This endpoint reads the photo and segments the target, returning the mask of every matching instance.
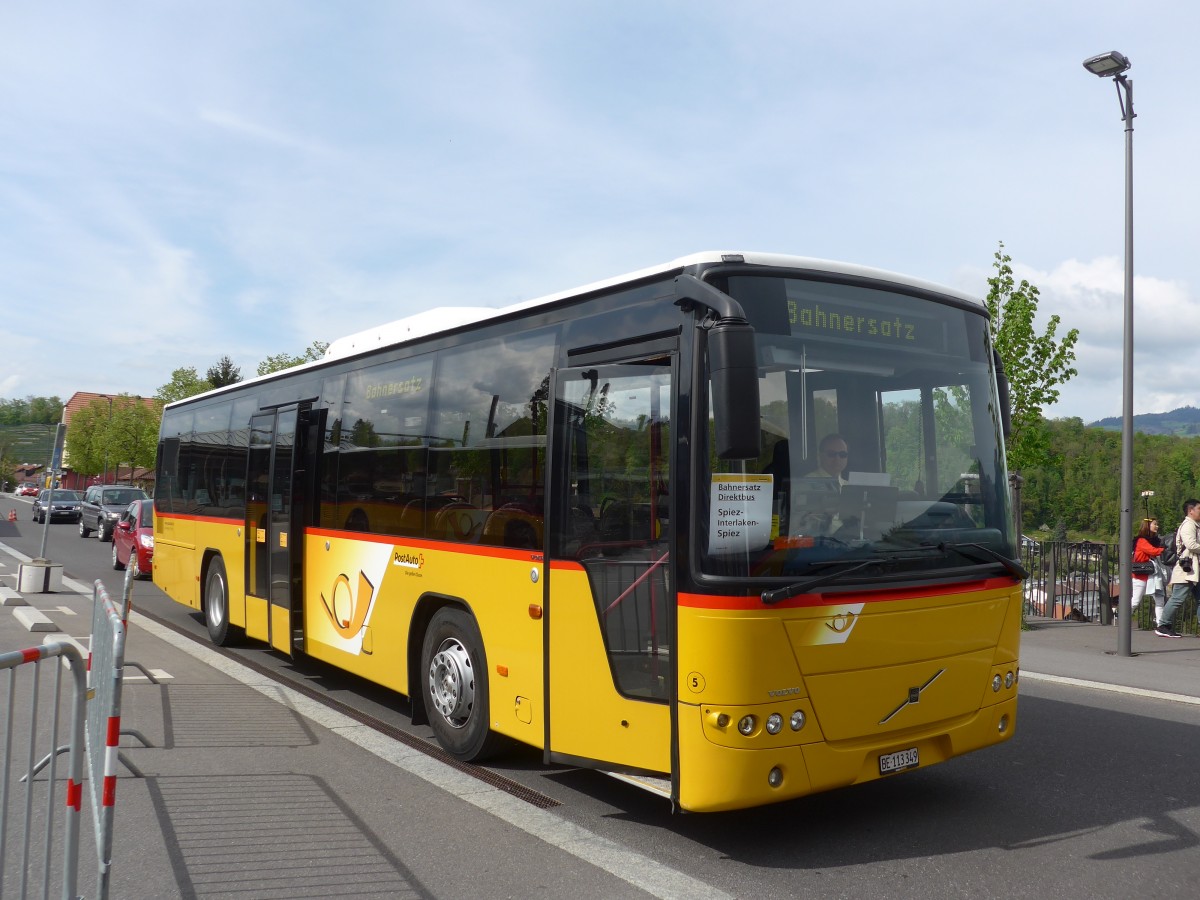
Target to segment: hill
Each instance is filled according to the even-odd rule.
[[[1200,435],[1200,409],[1192,406],[1184,406],[1168,412],[1136,415],[1133,418],[1134,432],[1157,435],[1193,436]],[[1088,426],[1109,430],[1120,431],[1122,426],[1120,416],[1101,419]]]

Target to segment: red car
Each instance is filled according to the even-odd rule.
[[[154,544],[153,527],[153,500],[145,499],[131,502],[118,520],[112,533],[112,563],[115,570],[123,570],[129,565],[134,578],[151,579]]]
[[[16,492],[18,496],[30,496],[37,497],[39,490],[38,484],[34,482],[25,482],[20,485]]]

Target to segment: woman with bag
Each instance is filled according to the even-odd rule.
[[[1159,535],[1159,524],[1157,519],[1148,518],[1143,520],[1134,542],[1132,572],[1131,612],[1135,614],[1144,595],[1151,595],[1155,608],[1155,627],[1159,625],[1165,601],[1164,587],[1167,577],[1156,559],[1164,552]]]

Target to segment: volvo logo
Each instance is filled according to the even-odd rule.
[[[921,694],[946,671],[942,669],[936,672],[929,680],[919,687],[912,687],[908,688],[908,695],[906,699],[890,713],[878,722],[881,726],[886,723],[908,706],[919,702],[921,698]]]

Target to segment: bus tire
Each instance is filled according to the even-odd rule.
[[[218,646],[228,646],[235,642],[235,630],[229,620],[229,590],[227,576],[221,557],[215,557],[209,566],[205,581],[204,598],[204,616],[211,641]]]
[[[422,649],[422,687],[428,720],[438,742],[451,755],[465,762],[485,759],[496,751],[499,739],[490,729],[489,687],[486,660],[478,627],[472,616],[458,608],[445,606],[434,615],[425,634]]]

